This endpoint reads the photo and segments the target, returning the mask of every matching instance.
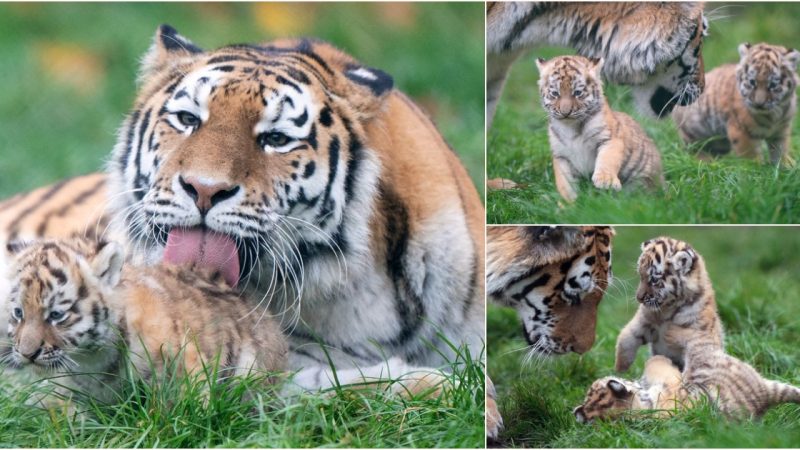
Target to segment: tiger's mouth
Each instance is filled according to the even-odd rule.
[[[243,251],[245,244],[237,241],[234,237],[203,227],[181,228],[177,227],[170,229],[167,233],[166,242],[162,262],[177,265],[187,264],[220,273],[231,287],[237,287],[243,272],[243,267],[249,262],[242,256],[247,252]]]

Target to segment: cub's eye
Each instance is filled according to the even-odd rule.
[[[769,83],[769,86],[768,86],[770,90],[777,90],[779,87],[779,82],[775,80],[771,80]]]
[[[56,311],[51,311],[48,316],[48,319],[52,321],[57,322],[61,320],[65,317],[65,313],[64,312]]]
[[[258,135],[257,140],[258,145],[262,147],[280,147],[285,145],[294,139],[281,132],[275,131],[265,132]]]
[[[756,85],[756,80],[753,78],[751,78],[748,80],[750,87],[755,87]]]
[[[573,91],[573,96],[576,97],[581,97],[583,95],[583,91],[579,89],[577,89]]]
[[[557,90],[550,90],[550,96],[553,97],[558,98],[560,96],[560,92]]]
[[[185,126],[190,127],[195,127],[199,126],[201,121],[199,117],[189,112],[185,111],[181,111],[177,113],[177,117],[180,123]]]
[[[16,306],[13,310],[13,317],[17,320],[21,320],[23,317],[23,311],[21,308],[17,307]]]

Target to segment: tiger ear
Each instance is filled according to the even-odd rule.
[[[654,241],[651,239],[643,242],[640,247],[641,250],[643,251]]]
[[[140,70],[140,80],[147,79],[150,75],[177,60],[203,53],[202,49],[183,36],[178,33],[176,29],[171,26],[163,23],[156,31],[152,44],[142,59]]]
[[[612,379],[607,382],[607,386],[611,391],[614,396],[619,398],[623,398],[629,395],[629,392],[626,386],[622,383],[614,379]]]
[[[784,56],[785,60],[794,68],[797,68],[800,61],[800,51],[793,49],[788,49],[786,54]]]
[[[587,422],[587,419],[584,411],[584,407],[585,406],[581,405],[573,409],[573,413],[577,421],[577,422],[582,424]]]
[[[6,250],[7,254],[12,255],[16,255],[20,253],[25,249],[31,246],[33,243],[32,241],[18,240],[13,240],[6,243]]]
[[[90,264],[93,273],[106,288],[113,288],[118,284],[121,277],[125,256],[123,247],[117,243],[113,242],[99,242],[97,246],[97,252],[91,259]]]
[[[672,259],[672,263],[675,268],[680,274],[685,275],[689,273],[694,266],[697,256],[696,252],[689,246],[680,251],[676,252]]]
[[[588,58],[590,62],[589,68],[593,75],[599,79],[601,77],[601,73],[604,62],[604,58]]]
[[[741,44],[738,47],[738,52],[740,56],[742,59],[746,57],[751,47],[751,43],[746,42]]]
[[[383,104],[386,98],[393,88],[394,84],[393,78],[387,73],[379,69],[369,67],[353,63],[345,65],[343,73],[346,80],[343,95],[362,115],[363,118],[368,119],[375,115]]]
[[[541,73],[548,62],[546,59],[542,58],[536,58],[535,60],[537,68],[539,71]]]

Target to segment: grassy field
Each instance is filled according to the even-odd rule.
[[[634,297],[638,279],[635,269],[640,243],[649,238],[666,235],[689,241],[704,258],[713,283],[726,336],[726,348],[729,353],[753,365],[764,376],[800,385],[799,351],[800,325],[796,319],[800,313],[800,283],[795,269],[800,266],[800,238],[795,229],[782,227],[759,228],[741,227],[618,227],[613,247],[614,281],[600,305],[595,346],[587,354],[539,359],[523,365],[525,342],[519,331],[519,320],[512,309],[489,307],[487,322],[488,373],[498,389],[499,404],[506,426],[501,443],[508,446],[543,447],[653,447],[674,448],[697,447],[796,447],[800,441],[800,405],[783,405],[772,410],[760,421],[728,422],[707,406],[680,413],[669,419],[660,420],[646,417],[630,418],[616,422],[580,425],[570,411],[583,400],[587,388],[594,380],[613,373],[615,343],[619,331],[633,315],[638,305]],[[648,351],[640,348],[637,362],[629,371],[630,377],[639,377]]]
[[[484,12],[482,4],[358,4],[282,4],[278,3],[234,4],[211,3],[191,4],[124,3],[106,4],[0,4],[0,60],[4,61],[0,82],[6,88],[0,94],[0,194],[0,199],[70,176],[100,170],[115,141],[115,131],[133,102],[138,61],[150,44],[158,24],[169,23],[204,49],[233,43],[258,42],[285,36],[313,36],[328,40],[365,63],[392,74],[397,88],[409,94],[432,116],[450,144],[458,152],[482,193],[484,176],[484,73],[483,36]]]
[[[169,23],[202,47],[212,48],[238,42],[259,42],[286,36],[314,36],[328,40],[367,64],[384,70],[394,76],[396,86],[414,98],[434,119],[445,136],[463,160],[482,193],[484,174],[484,99],[483,40],[484,8],[479,4],[280,4],[276,3],[236,4],[205,3],[201,4],[50,4],[0,4],[0,60],[4,61],[0,76],[0,99],[0,199],[67,177],[100,170],[114,145],[116,130],[133,101],[138,60],[147,49],[159,23]],[[157,390],[135,388],[113,407],[93,408],[85,421],[75,420],[63,411],[49,411],[23,406],[28,391],[0,391],[0,446],[29,447],[312,447],[483,447],[483,366],[459,365],[452,378],[457,387],[437,400],[388,398],[380,393],[337,391],[325,396],[309,396],[288,402],[266,392],[254,400],[241,399],[241,392],[225,392],[205,405],[196,395],[160,385]],[[0,373],[0,385],[8,380]]]
[[[649,223],[794,223],[800,222],[800,168],[776,170],[773,166],[731,156],[711,161],[701,161],[694,155],[696,148],[686,148],[670,120],[659,121],[643,118],[633,109],[629,87],[607,85],[605,91],[612,108],[632,115],[643,127],[661,151],[667,183],[664,193],[625,191],[619,193],[597,190],[586,179],[580,186],[578,199],[573,205],[565,204],[555,189],[547,132],[547,117],[541,106],[536,83],[539,77],[532,57],[550,57],[574,53],[571,49],[543,47],[520,59],[513,69],[488,136],[487,151],[487,178],[504,177],[525,185],[521,190],[495,191],[487,193],[487,223],[611,223],[626,224]],[[742,42],[766,42],[800,48],[800,31],[794,18],[800,14],[800,3],[726,5],[709,3],[706,11],[715,10],[703,50],[706,70],[738,60],[737,45]],[[800,119],[794,121],[791,153],[796,160],[800,156]]]

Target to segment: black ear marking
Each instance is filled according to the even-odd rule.
[[[628,392],[627,388],[623,384],[616,380],[612,379],[607,382],[607,386],[612,392],[616,397],[623,397],[627,396]]]
[[[164,49],[171,52],[174,51],[185,51],[194,54],[203,52],[203,50],[187,39],[178,33],[176,29],[167,24],[162,24],[158,29],[159,38]]]
[[[17,240],[13,240],[6,243],[6,249],[9,254],[17,254],[19,253],[32,244],[33,243],[29,241]]]
[[[348,79],[354,82],[367,87],[372,91],[375,96],[380,96],[393,88],[393,78],[388,74],[382,70],[353,64],[347,66],[345,73]]]

